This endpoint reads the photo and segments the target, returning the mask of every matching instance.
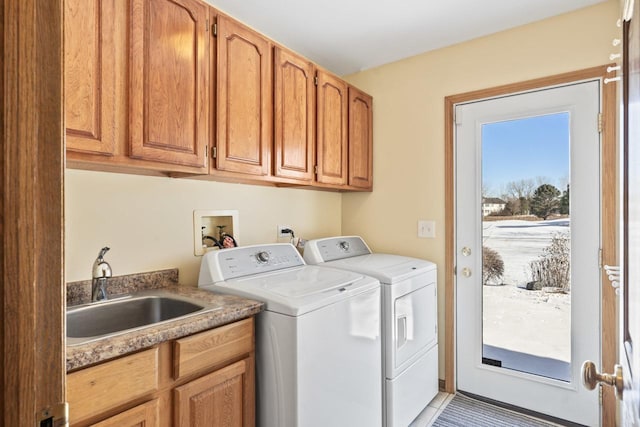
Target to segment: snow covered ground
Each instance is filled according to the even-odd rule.
[[[534,222],[515,220],[483,222],[483,244],[497,251],[501,256],[506,266],[501,286],[483,286],[483,331],[485,344],[520,352],[570,362],[570,295],[547,293],[543,291],[530,291],[517,287],[531,280],[528,264],[537,258],[550,243],[553,236],[557,233],[569,233],[569,219]]]

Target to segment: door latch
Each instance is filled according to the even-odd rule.
[[[41,410],[38,414],[36,427],[68,427],[68,418],[69,410],[67,402],[62,402]]]

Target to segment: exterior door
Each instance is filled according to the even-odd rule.
[[[600,277],[599,260],[600,237],[600,137],[597,126],[600,109],[600,80],[595,80],[456,106],[456,183],[456,261],[457,389],[584,425],[598,425],[600,418],[598,394],[584,389],[580,383],[582,361],[589,359],[600,362]]]
[[[640,19],[638,5],[633,6],[634,1],[627,1],[626,12],[628,20],[624,25],[623,99],[623,116],[622,193],[622,214],[620,228],[622,232],[621,247],[622,258],[621,267],[620,319],[619,362],[622,368],[624,387],[620,409],[621,426],[640,426],[640,360],[640,351],[637,346],[640,341],[640,265],[638,261],[640,254],[640,166],[640,81]]]

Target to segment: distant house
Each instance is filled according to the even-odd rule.
[[[501,212],[506,206],[506,202],[499,198],[483,198],[482,210],[483,216],[487,216],[493,213]]]

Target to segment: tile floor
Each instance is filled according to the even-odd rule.
[[[430,427],[435,420],[453,398],[454,395],[443,392],[439,392],[436,396],[409,426],[410,427]]]

